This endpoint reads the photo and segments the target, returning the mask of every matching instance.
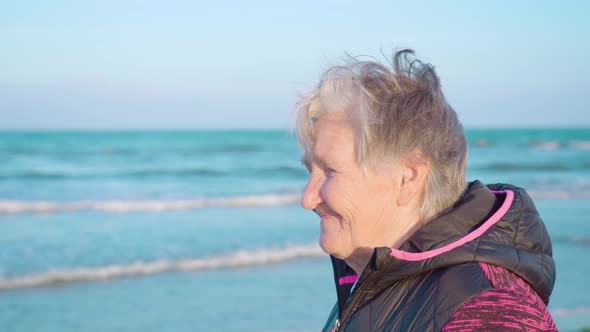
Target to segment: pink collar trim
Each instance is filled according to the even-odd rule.
[[[359,276],[357,275],[352,275],[340,278],[339,279],[339,285],[350,284],[354,283],[358,280]]]
[[[505,190],[501,191],[491,191],[495,194],[506,194],[506,197],[501,207],[486,221],[477,229],[458,240],[452,243],[437,249],[427,251],[419,253],[413,253],[391,248],[390,255],[402,260],[415,261],[425,260],[450,251],[480,237],[502,218],[510,208],[514,199],[514,192],[509,190]]]

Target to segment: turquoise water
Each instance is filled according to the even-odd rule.
[[[294,137],[283,131],[201,131],[189,132],[0,132],[0,319],[3,331],[186,331],[205,330],[234,331],[319,331],[335,299],[329,260],[316,246],[319,229],[315,216],[296,205],[307,176]],[[561,330],[577,330],[590,324],[590,287],[587,283],[590,265],[590,129],[565,130],[539,129],[531,130],[468,130],[470,146],[468,176],[488,182],[507,182],[523,186],[531,192],[552,236],[558,274],[550,308]]]

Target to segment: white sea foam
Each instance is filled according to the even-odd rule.
[[[284,194],[252,195],[232,197],[207,198],[188,200],[146,200],[90,201],[66,202],[54,202],[42,201],[36,202],[28,201],[0,200],[0,214],[23,213],[50,213],[80,211],[87,210],[117,213],[136,212],[157,212],[175,210],[194,209],[212,207],[255,207],[289,205],[297,203],[299,199],[300,195],[296,193],[288,193]]]
[[[574,140],[569,142],[569,146],[574,149],[583,150],[590,150],[590,141],[576,140]]]
[[[554,141],[533,141],[529,143],[529,146],[546,150],[557,150],[568,147],[577,150],[590,150],[590,141],[584,140],[572,140],[567,142],[567,144],[562,142],[553,140]]]
[[[286,193],[284,194],[250,195],[233,197],[207,198],[188,200],[141,200],[91,201],[64,202],[0,200],[0,214],[37,213],[60,213],[80,211],[96,211],[112,213],[147,212],[158,212],[217,207],[239,208],[244,207],[260,207],[290,205],[297,204],[301,195],[297,193]],[[590,199],[590,191],[586,190],[528,190],[529,194],[535,199]]]
[[[125,265],[112,265],[100,267],[82,267],[66,269],[56,269],[34,274],[4,278],[0,278],[0,290],[7,290],[19,288],[35,287],[98,280],[105,280],[126,277],[132,277],[150,275],[172,271],[197,271],[228,268],[239,268],[274,264],[296,259],[310,257],[320,257],[326,255],[317,244],[311,245],[291,246],[279,248],[267,248],[249,251],[242,250],[228,254],[185,260],[171,261],[167,260],[148,262],[136,262]]]
[[[532,190],[527,191],[532,198],[537,199],[579,199],[590,199],[590,191],[564,191],[566,190],[558,191],[552,191]]]
[[[569,309],[563,308],[555,309],[551,310],[552,315],[556,317],[564,317],[580,315],[585,315],[590,314],[590,307],[579,307],[577,308],[573,308]]]
[[[546,150],[557,150],[561,148],[561,142],[557,141],[533,141],[529,144],[534,147],[539,148]]]

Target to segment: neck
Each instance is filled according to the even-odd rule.
[[[400,219],[408,221],[403,224],[401,222],[395,223],[396,229],[386,233],[389,234],[388,235],[379,240],[373,242],[370,246],[357,248],[346,258],[343,260],[360,276],[372,257],[375,248],[382,247],[387,247],[397,249],[422,226],[419,221],[419,214]]]
[[[374,248],[365,247],[363,248],[358,248],[348,257],[343,260],[355,271],[357,275],[361,275],[364,269],[370,260],[372,255],[374,251]]]

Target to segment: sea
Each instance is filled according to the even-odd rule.
[[[0,131],[0,331],[22,332],[94,331],[242,331],[285,332],[320,331],[336,299],[329,257],[318,247],[319,219],[298,205],[308,175],[300,161],[302,153],[292,132],[281,130],[197,130],[187,131]],[[579,331],[590,328],[590,129],[468,129],[469,152],[468,177],[488,183],[510,183],[528,189],[551,235],[558,278],[548,307],[561,331]]]

